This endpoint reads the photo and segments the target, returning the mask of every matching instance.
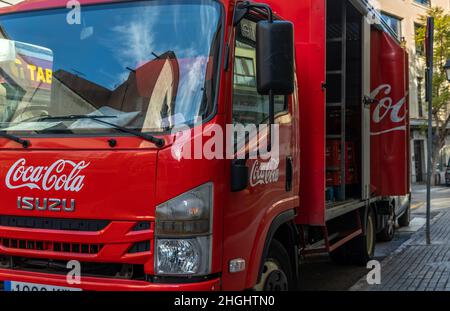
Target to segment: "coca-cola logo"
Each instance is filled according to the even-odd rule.
[[[266,163],[261,163],[260,161],[256,160],[253,164],[251,171],[250,178],[250,184],[253,188],[258,185],[274,183],[278,181],[279,177],[278,161],[270,161]]]
[[[69,160],[59,160],[48,166],[26,166],[26,159],[18,159],[11,167],[7,173],[5,180],[6,186],[10,189],[26,188],[47,191],[53,190],[57,191],[62,190],[72,192],[79,192],[84,186],[84,182],[85,176],[80,174],[82,170],[89,166],[90,163],[83,161],[76,163]]]
[[[403,121],[405,120],[406,116],[406,109],[403,109],[405,105],[406,101],[405,97],[401,98],[396,104],[390,95],[392,90],[391,85],[387,84],[382,84],[371,93],[371,98],[375,99],[377,100],[377,104],[374,109],[372,115],[372,121],[376,124],[382,124],[381,128],[371,133],[373,135],[378,135],[390,132],[397,131],[406,131],[406,126]]]

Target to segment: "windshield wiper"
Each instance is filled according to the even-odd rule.
[[[29,148],[31,145],[30,141],[28,140],[21,139],[20,137],[14,135],[8,134],[4,131],[0,131],[0,137],[6,138],[10,140],[14,141],[22,145],[24,149],[25,148]]]
[[[71,120],[90,119],[98,119],[113,118],[117,118],[116,116],[100,115],[101,116],[91,115],[70,115],[66,116],[44,116],[37,119],[37,122],[47,121],[56,120],[63,120],[61,121],[67,120]]]
[[[159,138],[154,137],[153,135],[126,128],[113,123],[108,122],[101,119],[116,118],[116,116],[106,116],[84,115],[70,115],[68,116],[53,116],[43,117],[37,120],[38,122],[54,120],[74,120],[87,119],[95,121],[103,124],[108,125],[116,129],[125,133],[131,134],[153,143],[160,148],[164,146],[164,140]]]

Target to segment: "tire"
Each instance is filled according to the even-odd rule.
[[[295,287],[292,267],[288,253],[283,244],[276,240],[272,240],[267,257],[264,261],[264,266],[260,281],[259,283],[255,285],[254,290],[259,291],[284,291],[293,290]]]
[[[386,226],[384,227],[382,231],[377,234],[377,239],[381,241],[387,242],[392,241],[395,235],[395,216],[394,212],[395,208],[391,205],[391,214],[386,217],[388,217]]]
[[[398,218],[398,223],[400,227],[405,227],[409,226],[410,222],[411,214],[411,204],[409,203],[407,208],[405,212]]]
[[[365,223],[364,234],[357,237],[348,243],[348,251],[351,263],[358,265],[364,266],[373,258],[375,250],[376,236],[376,221],[375,216],[373,211],[370,207],[366,217]]]

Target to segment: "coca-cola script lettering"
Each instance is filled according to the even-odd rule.
[[[20,159],[12,165],[7,174],[5,180],[6,186],[10,189],[27,188],[48,191],[53,190],[57,191],[61,190],[73,192],[79,192],[84,186],[85,176],[80,174],[82,170],[89,166],[90,163],[83,161],[76,163],[69,160],[58,160],[49,166],[26,166],[26,159]]]
[[[397,131],[406,131],[406,126],[403,121],[404,121],[406,117],[406,113],[403,109],[406,101],[405,96],[396,103],[395,104],[393,100],[390,95],[392,90],[391,86],[387,84],[382,84],[372,92],[371,97],[377,100],[377,104],[373,111],[372,117],[372,121],[377,124],[383,124],[383,128],[379,130],[372,133],[372,135],[378,135],[390,132]],[[379,95],[384,97],[378,98]]]
[[[251,170],[250,179],[250,185],[253,187],[257,185],[274,183],[278,181],[279,177],[279,171],[278,167],[271,167],[271,165],[264,165],[258,161],[255,161]]]

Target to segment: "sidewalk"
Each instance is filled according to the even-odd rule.
[[[356,291],[360,290],[365,291],[450,291],[450,211],[443,211],[433,218],[431,225],[431,231],[432,245],[427,246],[425,240],[424,227],[416,233],[404,244],[392,254],[382,261],[381,266],[381,285],[368,285],[365,276],[349,290]]]

